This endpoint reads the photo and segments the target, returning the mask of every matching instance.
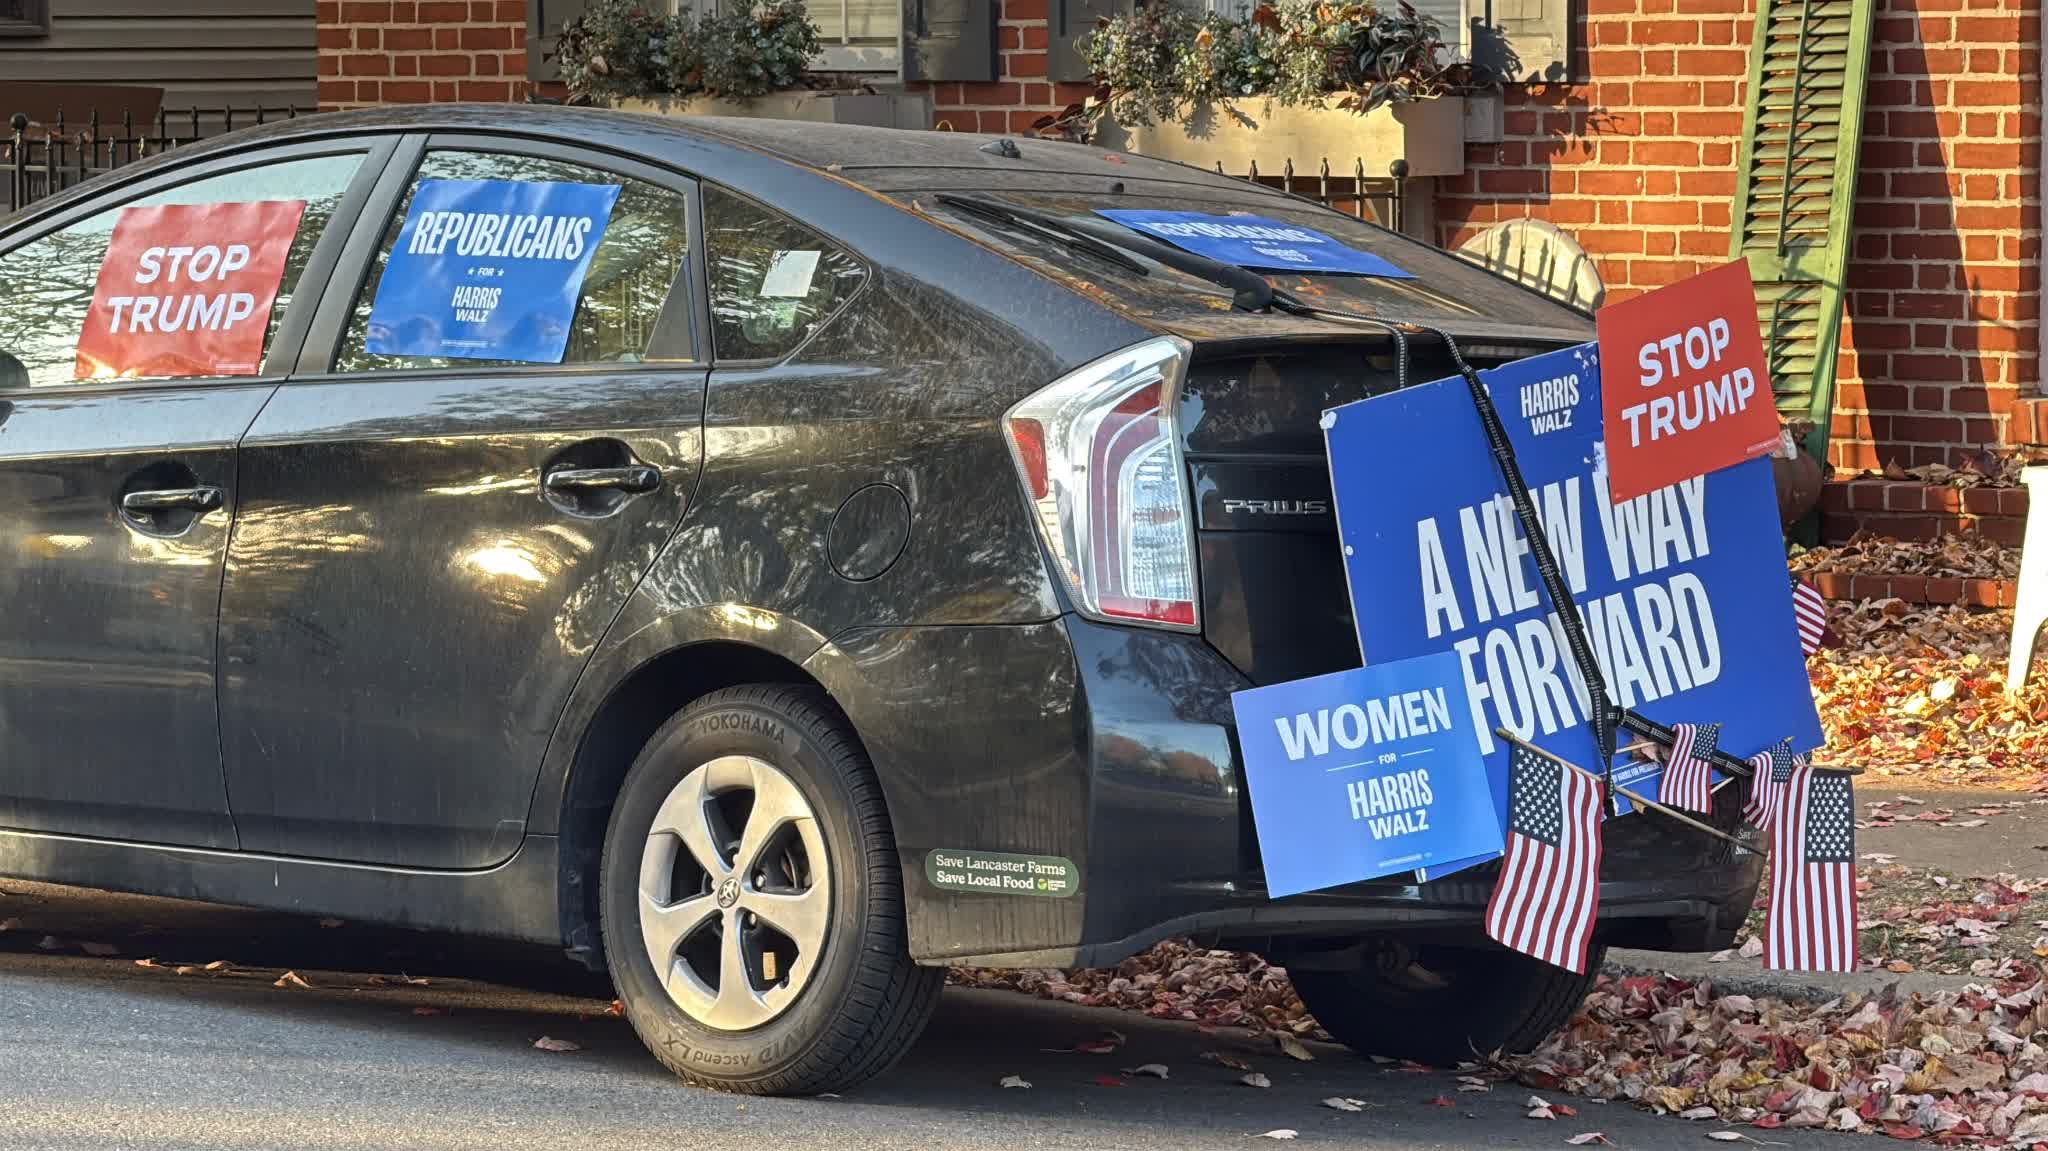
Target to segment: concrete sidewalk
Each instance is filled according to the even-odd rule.
[[[1858,821],[1869,822],[1872,803],[1904,797],[1919,803],[1896,803],[1889,809],[1899,816],[1889,827],[1865,827],[1857,831],[1858,856],[1889,855],[1890,861],[1859,859],[1859,872],[1868,875],[1887,865],[1934,871],[1959,881],[2008,873],[2026,881],[2048,876],[2048,802],[2032,803],[2041,797],[2026,792],[1913,788],[1894,779],[1857,781]],[[1608,954],[1607,969],[1614,974],[1666,973],[1687,980],[1707,980],[1732,993],[1826,1000],[1852,990],[1868,993],[1895,982],[1903,993],[1929,994],[1983,981],[1966,974],[1950,975],[1924,971],[1900,973],[1878,970],[1845,975],[1769,971],[1758,960],[1734,956],[1717,963],[1706,955],[1616,949]],[[2048,919],[2048,892],[2037,900],[2012,907],[2014,942],[2034,937],[2033,920]],[[1885,901],[1885,880],[1875,880],[1875,889],[1864,896],[1866,912]],[[1943,809],[1956,812],[1946,823],[1911,818]],[[1988,808],[2021,801],[2027,806],[2005,808],[1992,815],[1973,815],[1971,808]],[[1967,900],[1967,885],[1958,883],[1959,897]],[[1981,827],[1958,826],[1979,819]]]

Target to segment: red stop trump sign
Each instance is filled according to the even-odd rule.
[[[1619,503],[1693,477],[1769,454],[1779,441],[1779,425],[1757,322],[1755,291],[1746,262],[1738,261],[1647,294],[1601,308],[1597,320],[1610,500]]]
[[[270,314],[304,207],[303,200],[128,207],[117,218],[76,347],[74,378],[235,376],[258,374]]]

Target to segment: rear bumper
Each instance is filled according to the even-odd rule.
[[[812,662],[812,669],[847,711],[883,778],[901,859],[913,955],[921,961],[1017,966],[1089,966],[1113,963],[1164,938],[1187,934],[1254,949],[1285,938],[1388,934],[1475,940],[1495,873],[1493,864],[1422,885],[1401,877],[1275,900],[1266,895],[1228,698],[1248,682],[1199,636],[1095,624],[1071,615],[1042,625],[880,629],[843,636]],[[1605,833],[1598,937],[1617,946],[1709,951],[1727,946],[1750,909],[1763,858],[1646,814],[1611,821]],[[942,848],[1064,857],[1078,866],[1078,892],[1068,899],[937,889],[926,879],[925,856]],[[1725,788],[1712,821],[1731,831],[1740,824],[1735,788]]]

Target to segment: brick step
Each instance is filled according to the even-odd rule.
[[[2016,599],[2016,580],[1836,572],[1807,572],[1805,576],[1828,600],[1857,601],[1894,597],[1913,604],[1995,607],[2013,607]]]
[[[1930,540],[1949,534],[1978,537],[2011,547],[2022,543],[2028,499],[2024,488],[1978,487],[1963,489],[1911,480],[1857,479],[1824,485],[1821,499],[1822,543],[1844,543],[1859,530],[1899,539]],[[1939,600],[1913,602],[1967,602]]]

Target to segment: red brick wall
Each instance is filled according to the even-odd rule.
[[[1984,448],[2039,441],[2033,414],[2015,402],[2039,391],[2040,211],[2039,0],[1879,0],[1841,353],[1832,463],[1848,470],[1947,462]],[[1754,0],[1588,0],[1582,84],[1512,88],[1505,99],[1503,143],[1468,146],[1468,174],[1443,182],[1438,203],[1441,241],[1453,244],[1495,221],[1533,215],[1569,229],[1595,256],[1613,298],[1639,293],[1726,261]]]
[[[2040,392],[2038,325],[2040,302],[2040,4],[2030,0],[1921,0],[1919,8],[1891,0],[1879,12],[1873,39],[1874,70],[1865,118],[1843,370],[1862,379],[1839,393],[1834,434],[1857,441],[1837,458],[1850,466],[1952,464],[1977,450],[2036,440],[2030,419],[2012,427],[2014,401]]]
[[[523,99],[528,89],[525,58],[526,0],[320,0],[317,4],[319,59],[318,97],[325,110],[381,104],[463,101],[510,101]]]
[[[982,132],[1028,131],[1032,122],[1047,113],[1084,98],[1094,87],[1088,84],[1052,84],[1048,82],[1049,0],[1001,0],[998,36],[998,80],[991,83],[938,83],[930,85],[936,126],[957,131]]]

